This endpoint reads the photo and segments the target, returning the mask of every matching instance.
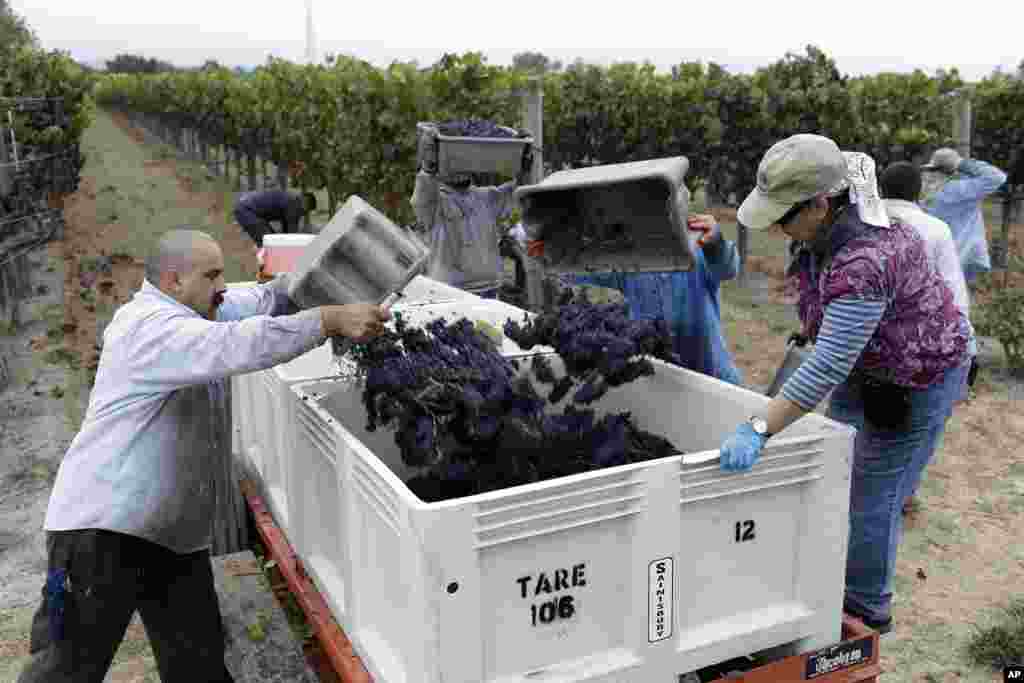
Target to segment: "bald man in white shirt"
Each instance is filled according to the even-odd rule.
[[[221,248],[208,234],[180,228],[164,235],[148,258],[143,283],[133,299],[119,308],[104,333],[104,345],[85,419],[62,462],[50,498],[44,526],[47,533],[48,573],[42,602],[32,624],[29,661],[18,683],[41,681],[102,682],[135,610],[140,612],[163,681],[227,682],[232,680],[224,664],[224,638],[210,562],[214,500],[212,481],[216,453],[211,415],[228,377],[272,367],[308,352],[333,335],[361,341],[380,335],[390,312],[372,304],[329,306],[300,311],[288,299],[284,276],[264,285],[226,289]]]

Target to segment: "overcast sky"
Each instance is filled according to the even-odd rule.
[[[395,60],[431,63],[444,52],[483,51],[491,64],[510,64],[513,53],[530,49],[569,63],[579,56],[591,63],[649,60],[664,69],[685,60],[715,61],[733,71],[749,71],[812,43],[827,51],[845,74],[958,67],[968,81],[986,76],[998,65],[1011,72],[1024,57],[1024,1],[975,2],[984,11],[973,14],[968,4],[954,3],[891,0],[759,2],[740,0],[657,3],[638,0],[608,4],[623,11],[598,11],[598,3],[569,0],[538,2],[427,3],[398,0],[312,0],[318,55],[343,52],[383,65]],[[122,52],[139,53],[185,66],[200,64],[210,57],[230,66],[263,64],[269,54],[301,62],[305,59],[306,1],[176,0],[165,2],[114,0],[11,0],[10,5],[27,19],[46,48],[66,50],[79,60],[95,64]],[[506,6],[507,18],[497,18],[501,6]]]

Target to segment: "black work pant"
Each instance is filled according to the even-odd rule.
[[[263,245],[263,237],[267,234],[276,234],[269,222],[251,210],[243,207],[237,207],[234,211],[235,218],[239,224],[260,249]]]
[[[147,541],[128,535],[92,529],[47,533],[48,577],[63,569],[66,573],[62,632],[56,641],[51,638],[51,606],[44,586],[42,603],[33,620],[30,643],[30,660],[18,678],[18,683],[102,683],[135,611],[139,611],[156,660],[162,683],[231,683],[233,679],[224,664],[225,639],[208,550],[183,555]]]

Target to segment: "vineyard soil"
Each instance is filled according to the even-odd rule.
[[[23,347],[33,342],[35,369],[20,371],[18,383],[3,392],[2,405],[20,405],[15,415],[0,414],[0,492],[0,681],[13,681],[27,653],[28,628],[44,575],[41,526],[53,472],[75,430],[72,425],[88,393],[87,383],[77,402],[49,397],[52,386],[73,387],[74,371],[43,362],[48,353],[61,346],[80,358],[84,372],[95,359],[96,327],[138,288],[145,245],[166,228],[186,221],[204,225],[224,246],[229,281],[253,280],[256,264],[247,237],[225,218],[225,192],[204,178],[195,166],[161,157],[140,131],[129,132],[128,124],[101,113],[86,136],[87,165],[81,190],[67,203],[68,228],[63,242],[49,246],[50,262],[64,267],[53,272],[57,289],[63,276],[65,313],[49,326],[64,333],[48,336],[43,321],[31,328],[27,338],[12,340]],[[957,409],[936,462],[930,467],[921,491],[922,509],[908,520],[897,569],[894,633],[882,639],[883,683],[920,683],[936,681],[998,682],[1002,675],[969,665],[962,652],[975,622],[985,624],[991,611],[1007,603],[1024,583],[1024,545],[1017,542],[1024,517],[1024,466],[1018,454],[1024,435],[1024,385],[1012,383],[997,365],[983,372],[971,401]],[[781,287],[782,240],[758,234],[752,237],[751,280],[745,285],[732,281],[723,288],[723,317],[728,341],[749,386],[758,390],[768,385],[781,356],[785,338],[797,321]],[[135,622],[118,654],[109,681],[158,681],[143,629]],[[14,477],[25,453],[33,453],[41,466]],[[718,212],[730,239],[736,235],[731,211]],[[1019,255],[1024,226],[1014,226]],[[1024,286],[1024,275],[1016,273],[1013,280]]]

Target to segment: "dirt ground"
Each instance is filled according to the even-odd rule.
[[[53,475],[83,416],[89,388],[89,374],[98,360],[97,335],[116,308],[133,296],[141,281],[146,247],[164,230],[183,223],[202,227],[219,240],[224,250],[228,282],[253,280],[256,264],[251,243],[227,213],[233,196],[198,167],[169,157],[146,133],[132,128],[127,121],[101,114],[86,136],[87,165],[80,190],[66,202],[66,237],[38,254],[34,278],[49,291],[27,303],[34,320],[11,338],[0,338],[5,347],[18,348],[16,380],[3,394],[0,422],[0,597],[0,681],[13,681],[26,655],[28,627],[45,574],[42,523]],[[999,674],[969,666],[962,651],[975,623],[985,624],[989,612],[1005,604],[1024,584],[1024,548],[1019,532],[1024,512],[1024,463],[1019,446],[1024,438],[1024,388],[997,365],[986,368],[970,401],[959,407],[950,423],[944,443],[922,486],[922,509],[908,519],[900,554],[895,590],[896,631],[881,642],[884,683],[1002,680]],[[759,389],[767,385],[781,359],[785,337],[797,328],[794,307],[782,284],[782,240],[754,237],[748,280],[723,285],[723,322],[729,344],[748,385]],[[143,630],[136,620],[118,654],[109,681],[158,681]],[[734,212],[716,211],[728,237],[734,237]],[[1024,226],[1016,226],[1014,235],[1017,254],[1024,239]],[[1024,286],[1024,274],[1015,273],[1015,281]],[[983,304],[988,291],[981,291],[976,299]]]

